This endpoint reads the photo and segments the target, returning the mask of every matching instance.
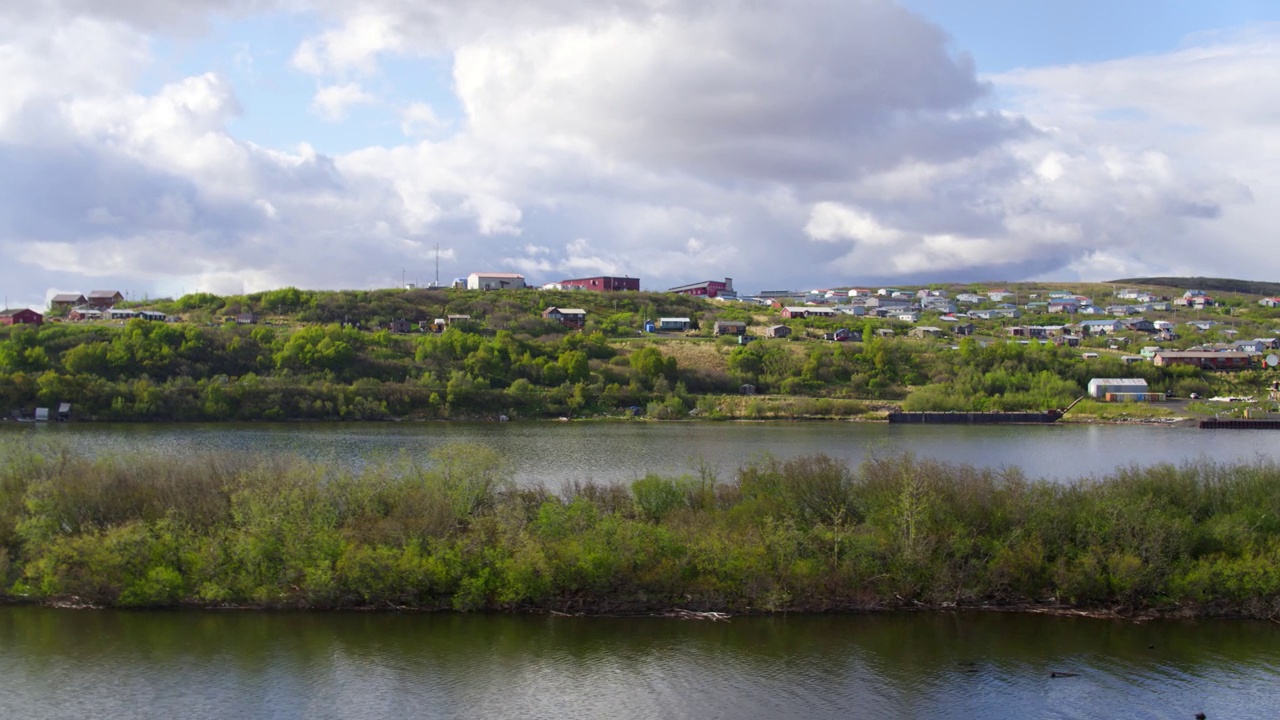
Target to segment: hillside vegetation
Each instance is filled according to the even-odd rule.
[[[77,419],[128,420],[244,420],[645,416],[665,419],[687,417],[842,417],[863,414],[873,405],[902,402],[912,410],[1038,410],[1065,406],[1081,394],[1091,377],[1144,377],[1155,391],[1176,394],[1227,392],[1252,394],[1267,386],[1267,372],[1258,369],[1227,375],[1187,367],[1167,368],[1120,361],[1148,339],[1137,333],[1086,338],[1079,349],[1007,337],[1008,320],[980,321],[974,337],[956,337],[945,326],[936,337],[906,338],[914,326],[902,321],[847,316],[783,320],[777,309],[659,293],[415,290],[313,292],[288,288],[232,298],[198,294],[141,304],[182,318],[180,322],[50,322],[39,328],[0,328],[0,413],[25,412],[70,401]],[[1230,338],[1226,330],[1248,337],[1274,331],[1279,311],[1234,298],[1229,305],[1194,315],[1226,319],[1205,330],[1185,326],[1172,348]],[[542,311],[551,306],[584,308],[589,319],[580,331],[543,318]],[[643,333],[645,320],[675,316],[692,320],[687,333]],[[754,340],[712,336],[718,320],[745,321]],[[864,341],[828,343],[822,336],[839,328],[853,329]],[[766,327],[785,323],[793,332],[789,339],[761,339]],[[1042,324],[1071,322],[1071,317],[1044,314],[1020,322]],[[448,330],[424,333],[418,325],[450,317]],[[413,332],[392,333],[389,324],[405,319]],[[256,316],[254,325],[232,321],[245,312]],[[920,322],[947,325],[934,315]],[[1081,350],[1094,350],[1098,357],[1086,360]]]

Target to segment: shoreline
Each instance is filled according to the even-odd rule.
[[[834,607],[794,608],[772,610],[701,606],[691,603],[684,607],[661,605],[624,604],[620,607],[583,608],[534,606],[509,608],[497,607],[464,611],[445,606],[401,605],[390,603],[314,606],[287,604],[181,602],[154,606],[125,606],[92,603],[77,597],[38,599],[0,594],[0,607],[38,607],[55,610],[102,612],[254,613],[487,615],[514,617],[548,617],[590,619],[638,618],[725,621],[737,618],[762,618],[796,616],[983,613],[1039,615],[1141,623],[1155,621],[1213,619],[1270,621],[1280,623],[1280,612],[1263,613],[1225,604],[1178,605],[1153,607],[1132,607],[1026,601],[1005,603],[993,602],[954,602],[932,603],[913,601],[858,603],[837,603]]]

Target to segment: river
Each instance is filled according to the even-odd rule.
[[[918,456],[983,467],[1019,466],[1031,477],[1067,479],[1105,474],[1119,466],[1196,461],[1250,461],[1262,458],[1280,461],[1280,435],[1264,431],[1204,430],[1186,427],[1076,424],[977,426],[833,422],[705,422],[701,423],[607,422],[471,423],[437,422],[398,423],[232,424],[35,424],[0,423],[0,441],[23,442],[58,441],[87,454],[140,452],[174,456],[213,452],[294,454],[308,459],[353,467],[403,456],[420,458],[446,442],[473,442],[494,448],[509,460],[519,483],[543,483],[554,489],[566,480],[629,481],[650,472],[673,474],[692,472],[702,465],[726,477],[746,461],[766,453],[782,458],[821,453],[858,463],[869,457],[913,453]]]
[[[732,619],[728,622],[364,613],[163,612],[68,611],[29,607],[0,607],[0,717],[39,720],[97,718],[477,718],[742,718],[816,720],[824,718],[1183,718],[1202,711],[1210,718],[1269,718],[1280,705],[1280,624],[1236,621],[1161,621],[1144,623],[983,613],[859,615]]]
[[[1280,623],[1221,620],[1134,622],[987,613],[915,613],[734,619],[721,623],[644,618],[618,619],[438,614],[76,611],[0,606],[0,718],[762,718],[1193,718],[1269,717],[1280,707]],[[1280,460],[1280,445],[1267,433],[1136,426],[895,426],[867,423],[637,423],[110,425],[0,425],[0,444],[58,444],[94,455],[137,452],[177,456],[207,452],[286,453],[351,467],[425,453],[448,442],[480,442],[510,457],[518,481],[551,485],[576,478],[624,482],[649,472],[689,472],[700,463],[724,474],[763,452],[785,458],[820,452],[849,460],[903,453],[986,467],[1021,466],[1031,477],[1070,478],[1105,474],[1118,466],[1159,462]]]

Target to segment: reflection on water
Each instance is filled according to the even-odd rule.
[[[767,453],[783,458],[822,453],[857,463],[868,457],[903,453],[985,467],[1019,466],[1031,477],[1077,478],[1107,473],[1122,465],[1184,462],[1204,458],[1222,461],[1247,461],[1262,457],[1280,460],[1280,443],[1271,442],[1272,435],[1259,431],[1221,431],[1145,426],[1052,425],[1007,426],[905,426],[882,423],[554,423],[421,423],[247,424],[93,424],[43,425],[0,423],[0,441],[21,442],[50,438],[91,454],[140,451],[177,456],[211,452],[289,453],[351,467],[402,457],[424,458],[432,449],[449,442],[477,442],[495,448],[510,460],[521,483],[544,483],[554,489],[567,480],[629,481],[648,473],[688,473],[702,464],[726,477],[751,457]]]
[[[279,718],[837,718],[864,717],[949,718],[1189,718],[1200,711],[1212,718],[1260,717],[1280,706],[1280,625],[1239,621],[1133,623],[999,614],[908,614],[735,619],[725,624],[651,619],[584,619],[492,616],[363,614],[78,612],[0,607],[0,717]],[[1076,673],[1074,677],[1051,678],[1053,671]]]

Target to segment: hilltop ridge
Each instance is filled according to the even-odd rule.
[[[1206,291],[1239,293],[1256,295],[1273,296],[1280,295],[1280,283],[1223,278],[1196,277],[1162,277],[1128,278],[1105,281],[1109,284],[1123,284],[1142,285],[1188,289],[1193,288]]]

